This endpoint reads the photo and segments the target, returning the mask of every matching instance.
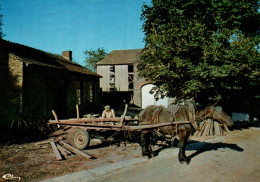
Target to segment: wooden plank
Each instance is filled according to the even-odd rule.
[[[109,92],[110,90],[110,65],[105,65],[107,66],[102,65],[98,65],[97,68],[97,73],[101,75],[103,77],[101,78],[100,79],[100,88],[102,88],[102,91],[105,92]]]
[[[209,128],[208,129],[207,135],[210,136],[211,132],[211,130],[212,120],[210,119],[208,119]]]
[[[204,121],[200,123],[200,131],[198,135],[199,138],[202,134],[205,128],[206,121]]]
[[[209,136],[211,123],[211,119],[207,119],[206,122],[205,135],[205,136]]]
[[[214,129],[213,125],[214,121],[212,120],[211,119],[210,128],[209,135],[211,136],[215,135],[213,133],[213,127]]]
[[[115,85],[116,91],[129,91],[129,87],[128,74],[128,65],[116,65],[115,68]]]
[[[58,148],[60,153],[65,157],[65,156],[70,155],[68,154],[64,151],[59,149],[57,145],[57,149]]]
[[[65,154],[65,155],[72,155],[72,153],[68,150],[64,148],[61,145],[58,144],[56,144],[58,149],[63,155]],[[63,153],[64,153],[64,154]]]
[[[54,141],[49,141],[51,145],[54,152],[55,156],[58,161],[62,160],[62,157],[55,144]]]
[[[75,153],[87,158],[87,159],[91,159],[92,157],[92,156],[87,154],[76,148],[70,145],[63,141],[60,141],[61,145],[62,144],[70,150],[74,152]]]
[[[215,135],[221,135],[221,132],[219,123],[215,121],[214,123],[214,127]]]
[[[197,136],[200,131],[196,131],[193,135],[193,136]]]
[[[51,142],[49,141],[41,141],[43,142],[38,142],[33,145],[40,145],[49,144]]]

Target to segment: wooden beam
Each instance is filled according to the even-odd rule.
[[[121,116],[119,126],[121,127],[125,118],[126,112],[127,112],[128,104],[125,104],[125,109],[123,115]]]
[[[58,118],[54,110],[52,110],[52,113],[54,117],[56,122],[59,122]]]
[[[67,155],[72,155],[72,153],[68,150],[62,147],[61,145],[57,144],[57,147],[62,154],[63,152],[63,156],[64,154]]]
[[[79,108],[78,104],[76,104],[76,108],[77,118],[78,120],[80,118],[79,113]]]
[[[51,145],[54,152],[55,156],[58,161],[62,160],[62,157],[55,144],[54,141],[49,141]]]
[[[75,153],[87,158],[87,159],[91,159],[92,157],[92,156],[87,154],[76,148],[70,145],[63,141],[60,141],[61,145],[62,144],[70,150],[74,152]]]

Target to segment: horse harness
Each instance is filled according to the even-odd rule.
[[[184,103],[187,104],[188,104],[188,115],[189,121],[191,121],[192,126],[196,129],[194,130],[199,130],[199,128],[196,119],[194,103],[191,99],[188,103]],[[171,123],[176,122],[176,114],[179,110],[181,104],[179,103],[175,103],[177,104],[173,104],[170,110],[169,120]],[[154,111],[151,119],[150,122],[155,121],[154,124],[160,123],[159,122],[159,117],[161,110],[162,112],[163,107],[164,106],[160,105]],[[176,130],[176,135],[178,132],[178,124],[177,123],[175,128]],[[156,129],[156,133],[160,133],[158,129],[160,128]],[[158,119],[154,120],[156,116],[157,118]],[[174,126],[172,126],[173,128],[174,130]]]
[[[159,122],[159,115],[161,111],[163,108],[163,106],[161,105],[157,107],[157,108],[153,113],[153,115],[151,119],[151,124],[153,120],[156,114],[157,114],[157,122],[153,123],[156,124],[160,123]]]

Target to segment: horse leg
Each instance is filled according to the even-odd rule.
[[[147,132],[146,131],[142,131],[141,134],[141,142],[140,142],[142,150],[142,155],[144,156],[148,156],[148,150],[146,146],[147,146],[147,142],[146,138]]]
[[[151,145],[153,134],[152,132],[148,132],[147,135],[147,145],[148,153],[149,153],[148,157],[151,158],[155,156],[153,151]]]
[[[185,152],[187,141],[190,135],[191,131],[191,126],[189,125],[183,125],[178,128],[179,134],[179,141],[180,147],[178,157],[180,163],[183,164],[185,162],[187,164],[189,164],[189,159],[186,157]]]
[[[142,155],[144,156],[148,156],[148,158],[154,157],[154,154],[151,147],[151,142],[152,132],[142,131],[141,134],[141,141]]]

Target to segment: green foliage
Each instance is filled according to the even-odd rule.
[[[153,0],[151,6],[145,5],[143,7],[142,20],[144,20],[143,29],[145,36],[145,46],[139,66],[140,74],[158,86],[156,91],[169,96],[186,97],[209,98],[213,99],[226,97],[226,95],[238,90],[247,93],[260,85],[259,72],[260,57],[258,52],[260,36],[260,25],[259,4],[258,0],[236,0],[232,1],[226,0],[192,0],[188,1],[182,0]]]
[[[85,67],[95,72],[96,72],[96,63],[102,60],[107,54],[104,48],[99,48],[96,50],[87,50],[83,53],[86,55],[86,61],[85,59],[86,64]]]

